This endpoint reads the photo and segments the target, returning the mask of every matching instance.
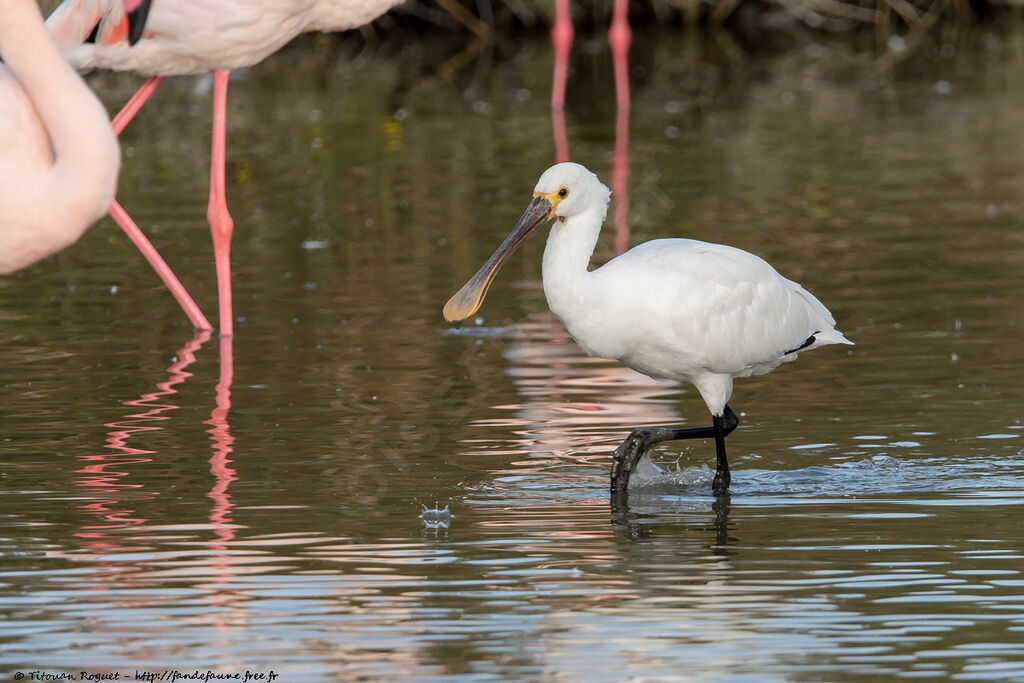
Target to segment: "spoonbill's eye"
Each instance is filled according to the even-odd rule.
[[[568,188],[563,187],[558,190],[558,196],[563,199],[568,196],[569,192]]]

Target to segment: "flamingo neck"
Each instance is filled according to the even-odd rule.
[[[589,270],[589,263],[598,239],[605,212],[599,208],[555,222],[551,229],[543,256],[542,267],[543,288],[550,309],[572,333],[574,315],[593,309],[590,301],[597,295],[589,281],[592,276]]]

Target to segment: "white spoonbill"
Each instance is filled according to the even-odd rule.
[[[0,243],[0,274],[16,271],[75,242],[90,225],[104,215],[115,193],[120,160],[119,148],[103,106],[61,56],[47,32],[35,0],[0,0],[0,53],[6,65],[0,64]]]
[[[214,73],[213,118],[209,201],[207,215],[213,239],[217,275],[221,335],[232,336],[233,328],[229,251],[234,224],[225,201],[225,145],[226,101],[229,70],[255,65],[304,32],[348,30],[369,23],[404,0],[157,0],[150,5],[150,0],[65,0],[46,21],[71,64],[80,70],[97,68],[131,71],[150,77],[115,119],[115,129],[120,131],[148,99],[164,76]],[[90,35],[106,36],[113,30],[107,26],[121,26],[127,9],[137,10],[141,4],[148,13],[140,40],[133,44],[123,29],[125,40],[86,42]],[[189,313],[195,326],[209,328],[204,317]],[[117,205],[111,215],[120,223],[129,219]],[[177,292],[178,301],[189,311]]]
[[[800,285],[783,277],[760,257],[732,247],[687,239],[658,239],[641,244],[592,271],[587,270],[607,209],[611,191],[592,173],[577,163],[565,162],[545,170],[534,189],[533,199],[515,227],[486,263],[445,305],[444,317],[456,326],[479,309],[493,278],[506,259],[535,229],[555,218],[542,259],[543,286],[548,305],[586,354],[615,360],[653,378],[684,380],[696,386],[712,415],[713,426],[693,428],[635,428],[615,453],[611,475],[612,494],[625,494],[630,477],[643,453],[660,441],[693,438],[715,438],[717,465],[712,490],[723,494],[731,480],[724,438],[736,428],[739,419],[728,405],[734,378],[767,373],[782,363],[795,360],[799,352],[830,344],[851,344],[835,327],[835,320],[824,305]]]

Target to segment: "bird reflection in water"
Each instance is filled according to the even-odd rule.
[[[487,522],[485,526],[519,524],[526,515],[532,528],[541,526],[555,534],[581,535],[580,520],[588,517],[587,507],[594,516],[604,517],[609,503],[603,488],[609,454],[633,424],[654,425],[681,422],[676,395],[685,389],[675,382],[654,380],[614,362],[585,356],[550,312],[533,315],[529,321],[500,329],[500,336],[509,340],[504,354],[507,364],[504,373],[511,378],[521,402],[493,405],[492,409],[506,415],[473,421],[469,424],[512,436],[479,438],[465,443],[461,454],[472,456],[513,456],[514,460],[490,471],[489,497],[499,498],[518,512],[511,518]],[[678,528],[681,522],[704,539],[713,554],[724,556],[731,540],[729,494],[710,500],[703,491],[714,473],[707,467],[687,467],[678,473],[693,482],[694,487],[682,487],[674,480],[664,486],[632,491],[630,496],[611,496],[612,533],[635,541],[651,538],[660,526]],[[580,477],[594,479],[581,484]]]
[[[142,394],[139,398],[123,402],[127,407],[144,409],[140,412],[131,412],[118,421],[105,424],[110,430],[105,445],[111,452],[79,457],[87,464],[76,471],[74,483],[88,502],[82,504],[80,509],[99,520],[94,524],[81,526],[75,534],[76,538],[89,539],[86,547],[99,551],[106,549],[118,550],[118,544],[107,537],[110,531],[144,524],[148,519],[135,516],[135,505],[154,499],[161,494],[142,483],[131,482],[131,466],[153,462],[156,451],[128,446],[128,440],[138,434],[163,430],[161,422],[172,419],[167,413],[178,410],[179,406],[164,399],[178,393],[177,387],[193,375],[186,369],[196,361],[195,354],[210,337],[209,331],[198,331],[175,355],[175,360],[167,370],[169,376],[167,380],[157,384],[157,391]]]
[[[230,512],[233,506],[228,490],[231,483],[237,480],[236,471],[230,467],[231,460],[229,456],[233,451],[234,438],[230,432],[228,417],[231,406],[231,387],[233,380],[233,337],[223,336],[219,339],[221,364],[219,378],[215,392],[215,406],[205,423],[211,427],[207,432],[213,443],[214,455],[209,459],[211,473],[214,478],[214,486],[207,495],[215,502],[209,518],[215,534],[222,541],[231,541],[235,536]],[[212,549],[225,550],[224,546],[210,545]]]
[[[612,514],[611,521],[617,534],[632,541],[640,541],[653,538],[657,529],[661,526],[678,526],[678,515],[683,514],[692,515],[695,511],[691,509],[680,511],[674,511],[660,498],[648,502],[642,494],[627,498],[625,495],[613,495],[611,502]],[[726,492],[714,498],[710,505],[710,510],[699,509],[701,522],[710,512],[711,522],[710,526],[701,524],[687,525],[700,528],[714,534],[714,542],[708,544],[708,549],[711,554],[724,559],[736,553],[728,547],[737,540],[730,532],[735,526],[730,524],[729,517],[731,510],[730,495]],[[707,501],[700,501],[702,506]]]
[[[233,380],[233,336],[220,336],[220,372],[215,391],[215,405],[208,420],[203,423],[211,426],[207,431],[213,444],[213,456],[209,459],[210,469],[214,483],[207,495],[214,502],[209,514],[210,527],[215,537],[207,542],[212,562],[212,584],[205,587],[210,596],[210,603],[220,609],[214,626],[227,628],[236,615],[236,605],[242,598],[232,586],[236,577],[233,567],[234,555],[229,544],[236,536],[236,527],[231,516],[234,505],[228,490],[232,482],[238,479],[236,471],[231,467],[234,437],[231,433],[228,418],[231,407],[231,388]]]
[[[129,440],[141,434],[151,434],[164,429],[173,412],[181,407],[170,399],[193,374],[187,370],[196,362],[196,354],[211,337],[210,331],[198,331],[175,355],[175,361],[167,368],[168,380],[157,384],[157,390],[123,403],[134,409],[120,420],[104,425],[109,429],[106,447],[113,452],[81,457],[87,463],[76,471],[75,485],[84,501],[79,508],[97,520],[83,525],[73,534],[87,554],[73,553],[70,559],[92,563],[99,575],[108,571],[126,577],[152,571],[154,567],[115,561],[112,556],[136,552],[156,540],[150,533],[159,527],[161,536],[174,527],[160,524],[147,531],[150,520],[137,512],[141,504],[154,500],[163,493],[150,485],[132,481],[134,467],[156,462],[157,451],[129,446]],[[215,581],[208,588],[212,604],[226,608],[238,600],[229,586],[235,578],[229,544],[235,537],[235,525],[230,514],[234,505],[228,488],[238,478],[230,459],[234,441],[228,418],[231,407],[231,386],[233,379],[233,338],[220,338],[220,366],[214,406],[206,423],[214,454],[208,461],[213,483],[207,495],[213,502],[207,518],[214,538],[205,542],[210,559],[198,559]],[[195,552],[181,550],[176,561],[195,562]],[[158,566],[172,558],[163,554],[152,560]]]
[[[509,362],[505,372],[512,379],[523,402],[493,406],[494,411],[512,412],[512,416],[478,420],[471,423],[478,426],[514,428],[518,438],[506,448],[487,441],[485,447],[469,454],[489,453],[530,454],[530,461],[513,463],[517,469],[500,473],[523,475],[523,465],[535,472],[559,468],[568,464],[593,465],[604,478],[608,454],[622,437],[621,425],[652,425],[677,422],[681,419],[673,400],[661,397],[678,392],[678,383],[654,380],[608,360],[585,356],[550,312],[533,316],[531,321],[504,328],[501,334],[511,338],[504,355]]]

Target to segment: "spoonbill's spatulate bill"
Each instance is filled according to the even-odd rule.
[[[728,403],[735,378],[767,373],[784,362],[794,361],[800,352],[831,344],[852,344],[835,327],[835,320],[823,304],[798,284],[783,277],[761,258],[736,248],[686,239],[660,239],[641,244],[593,271],[587,270],[608,206],[610,191],[587,168],[572,162],[555,165],[543,173],[534,190],[533,199],[511,233],[477,273],[445,304],[444,317],[456,326],[478,310],[495,275],[508,256],[536,229],[554,218],[542,261],[543,288],[550,308],[586,354],[615,360],[653,378],[684,380],[696,386],[713,417],[710,428],[635,428],[615,453],[611,475],[612,494],[623,494],[641,456],[659,441],[692,438],[715,438],[718,465],[712,487],[717,494],[726,491],[731,480],[724,439],[739,423]]]

